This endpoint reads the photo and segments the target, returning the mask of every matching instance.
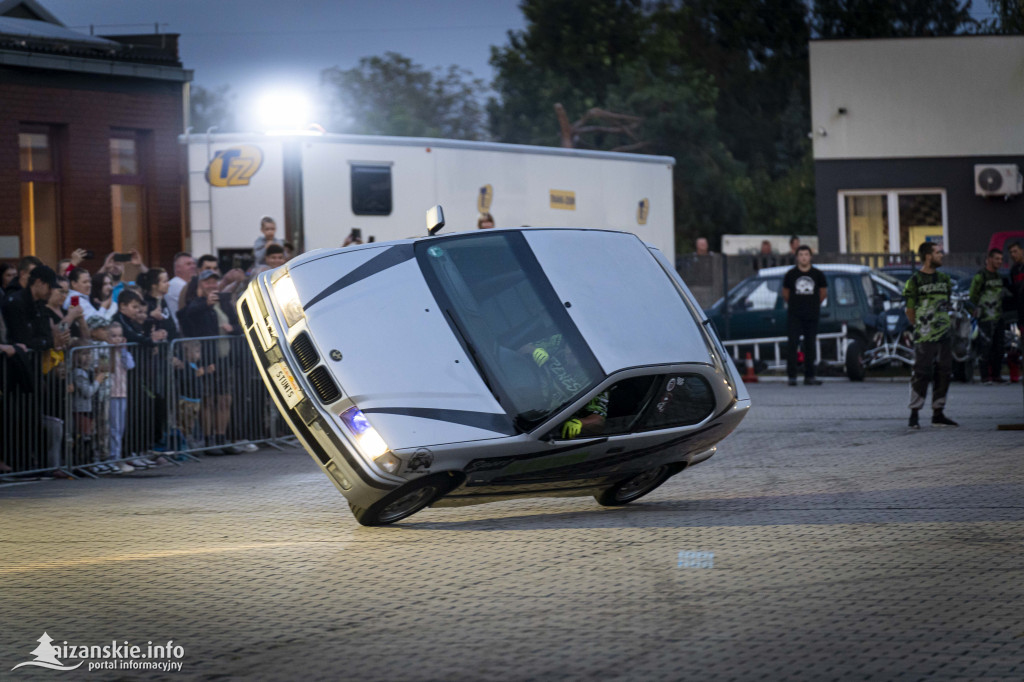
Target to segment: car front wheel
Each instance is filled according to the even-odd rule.
[[[633,477],[619,483],[595,495],[595,501],[604,506],[621,506],[634,501],[653,491],[667,480],[671,473],[667,464],[659,467],[645,471]]]
[[[363,526],[374,526],[387,525],[406,518],[420,511],[450,491],[453,486],[452,478],[445,472],[417,479],[398,488],[367,508],[363,508],[350,503],[350,508],[357,521]]]

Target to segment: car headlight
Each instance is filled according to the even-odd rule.
[[[364,413],[356,407],[352,407],[339,415],[353,436],[361,455],[369,462],[373,462],[388,453],[388,446],[373,426],[369,422]]]
[[[282,310],[286,322],[289,327],[293,326],[298,322],[304,318],[304,312],[298,294],[293,281],[289,274],[285,274],[273,283],[274,294],[277,301]]]

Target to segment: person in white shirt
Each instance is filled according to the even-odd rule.
[[[174,256],[173,263],[174,277],[170,280],[168,290],[164,297],[176,325],[178,324],[177,316],[181,292],[196,273],[196,263],[191,254],[184,252],[179,252]]]
[[[102,316],[108,319],[112,315],[108,315],[106,310],[98,310],[92,303],[90,299],[93,278],[85,268],[75,267],[70,271],[68,278],[70,286],[62,306],[63,310],[69,310],[72,306],[77,304],[83,310],[83,319],[87,319],[92,316]]]

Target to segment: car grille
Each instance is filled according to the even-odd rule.
[[[303,372],[309,372],[319,361],[319,357],[307,333],[302,332],[291,342],[291,348],[298,360]]]
[[[326,367],[320,366],[307,375],[307,379],[312,385],[322,403],[326,404],[330,404],[341,398],[341,393]]]
[[[253,326],[253,319],[247,302],[243,300],[241,307],[242,314],[245,325],[248,328]]]

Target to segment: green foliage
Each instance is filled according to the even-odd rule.
[[[218,132],[234,132],[238,130],[234,112],[236,95],[231,91],[229,86],[225,85],[212,89],[194,85],[190,89],[190,125],[195,133],[203,133],[212,127],[216,127]]]
[[[1020,0],[988,0],[993,16],[982,23],[982,31],[986,33],[1016,35],[1024,34],[1024,2]]]
[[[507,45],[491,48],[497,96],[488,103],[491,133],[499,141],[553,145],[561,143],[554,104],[561,103],[573,121],[594,107],[642,118],[643,152],[675,157],[676,244],[688,248],[698,236],[710,237],[714,249],[721,233],[811,233],[815,231],[813,154],[807,134],[810,129],[808,42],[812,37],[847,38],[948,35],[978,31],[967,0],[656,0],[522,0],[526,29],[510,33]],[[1024,25],[1023,0],[989,0],[998,16],[998,31],[1019,32]],[[602,150],[629,142],[621,136],[607,134],[585,140]]]
[[[397,53],[389,52],[382,56],[362,58],[357,67],[345,70],[335,67],[321,71],[321,86],[327,106],[327,128],[333,132],[478,140],[485,137],[483,106],[479,97],[486,88],[481,80],[472,78],[468,71],[452,66],[447,70],[438,69],[428,70]]]
[[[943,36],[975,32],[979,25],[971,15],[972,0],[814,0],[814,27],[816,38],[867,38]]]
[[[492,47],[491,63],[498,72],[493,86],[499,96],[488,103],[491,134],[503,142],[550,145],[559,145],[558,128],[553,109],[554,103],[562,103],[571,118],[580,117],[589,109],[605,104],[608,92],[618,83],[619,68],[638,59],[642,44],[641,35],[644,23],[639,0],[526,0],[520,5],[528,24],[527,30],[510,32],[508,46]]]

